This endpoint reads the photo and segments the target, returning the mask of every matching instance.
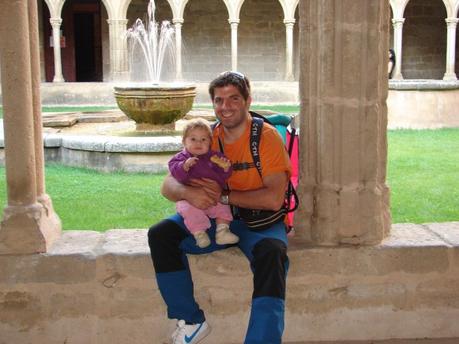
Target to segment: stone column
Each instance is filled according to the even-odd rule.
[[[7,192],[7,204],[0,227],[0,254],[27,254],[45,252],[48,248],[60,234],[60,228],[55,228],[49,223],[45,208],[37,200],[37,191],[34,122],[34,109],[40,96],[32,93],[39,90],[39,74],[32,77],[32,69],[37,73],[38,43],[38,31],[36,5],[33,0],[26,1],[6,1],[0,2],[0,13],[8,13],[0,23],[0,55],[2,74],[2,87],[4,115],[5,162],[6,170]],[[38,144],[43,145],[43,141],[39,140]]]
[[[443,80],[458,80],[455,72],[455,66],[456,34],[456,29],[459,19],[455,18],[447,18],[445,20],[447,24],[447,48],[446,67],[446,71],[444,75]]]
[[[377,244],[388,234],[390,226],[389,191],[386,185],[387,151],[387,110],[386,99],[388,94],[387,71],[387,52],[389,48],[388,2],[384,0],[310,0],[300,2],[301,67],[300,86],[301,105],[300,166],[300,207],[295,226],[299,240],[305,240],[317,245],[362,244]]]
[[[295,19],[285,19],[284,23],[286,27],[286,61],[285,80],[288,81],[294,81],[293,68],[293,30],[295,22]]]
[[[181,80],[183,79],[182,70],[182,38],[181,31],[184,20],[182,19],[174,19],[173,22],[175,28],[176,50],[176,80]]]
[[[229,19],[229,21],[231,28],[231,68],[233,71],[237,71],[238,59],[238,34],[237,29],[238,31],[238,25],[240,21],[238,20]]]
[[[40,85],[41,81],[40,72],[40,49],[39,45],[38,18],[34,13],[37,13],[37,2],[34,0],[28,0],[30,44],[31,67],[32,89],[32,98],[34,134],[35,169],[37,193],[37,201],[43,206],[47,220],[47,225],[46,230],[50,231],[50,235],[59,234],[61,231],[61,223],[59,218],[53,208],[52,201],[48,194],[46,194],[45,181],[44,152],[42,134],[42,123],[41,108]]]
[[[53,82],[63,82],[65,81],[63,77],[62,70],[61,52],[60,37],[60,30],[62,22],[62,18],[50,18],[50,22],[52,26],[53,43],[54,61],[54,75]]]
[[[402,68],[402,46],[403,26],[405,18],[392,19],[394,31],[393,38],[394,36],[394,48],[396,59],[395,70],[392,79],[398,80],[402,80],[403,76],[401,72]]]
[[[127,80],[128,74],[127,47],[125,35],[126,31],[127,19],[108,19],[107,22],[109,25],[109,36],[110,56],[110,60],[111,80],[120,81]]]

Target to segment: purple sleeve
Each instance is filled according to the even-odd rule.
[[[219,175],[225,180],[226,180],[231,176],[232,172],[232,168],[231,165],[227,172],[226,172],[223,170],[224,169],[213,163],[213,169],[218,172]],[[212,155],[216,155],[220,157],[226,157],[224,154],[218,151],[212,151]]]
[[[183,151],[178,153],[170,160],[168,164],[170,173],[178,182],[183,183],[187,182],[188,178],[188,174],[183,168],[183,166],[185,162],[188,158],[188,157]]]

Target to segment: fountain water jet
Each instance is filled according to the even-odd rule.
[[[154,0],[150,0],[147,11],[148,17],[145,26],[141,19],[137,19],[135,23],[126,33],[126,37],[130,52],[129,56],[131,71],[133,70],[133,64],[135,53],[139,51],[148,72],[149,82],[115,86],[114,93],[118,106],[127,116],[135,121],[137,125],[137,130],[154,130],[163,128],[172,129],[175,121],[181,118],[191,109],[196,92],[194,84],[178,83],[159,83],[166,54],[173,48],[174,29],[167,20],[159,26],[155,19],[155,5]]]

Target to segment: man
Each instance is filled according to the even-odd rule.
[[[222,190],[215,182],[208,180],[194,180],[191,185],[182,185],[170,176],[166,177],[162,187],[162,194],[171,201],[186,200],[197,208],[205,209],[219,202],[237,207],[278,211],[282,207],[290,173],[290,162],[281,138],[276,129],[265,123],[262,130],[259,147],[262,175],[261,177],[253,161],[250,149],[250,135],[252,118],[249,112],[251,101],[249,80],[243,75],[237,72],[224,72],[209,84],[209,91],[216,115],[221,123],[214,129],[212,148],[219,151],[220,141],[225,154],[233,163],[233,173],[228,181],[229,190]],[[234,220],[229,229],[240,238],[238,246],[249,260],[253,276],[253,288],[251,314],[244,344],[280,344],[284,326],[284,314],[285,284],[288,265],[286,232],[282,220],[262,231],[252,231],[242,220]],[[197,343],[211,331],[202,311],[194,299],[192,282],[186,254],[202,254],[229,247],[218,245],[213,241],[211,245],[203,249],[196,246],[193,238],[186,228],[181,217],[175,215],[151,227],[149,231],[149,243],[159,289],[167,307],[169,319],[179,319],[177,327],[172,336],[174,344]],[[209,231],[211,238],[215,233],[215,221]]]

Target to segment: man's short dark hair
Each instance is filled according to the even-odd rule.
[[[231,85],[237,88],[242,96],[246,101],[250,95],[250,83],[247,77],[241,73],[232,71],[228,71],[223,73],[222,73],[210,83],[209,88],[209,93],[212,101],[214,100],[215,88],[219,88]]]

